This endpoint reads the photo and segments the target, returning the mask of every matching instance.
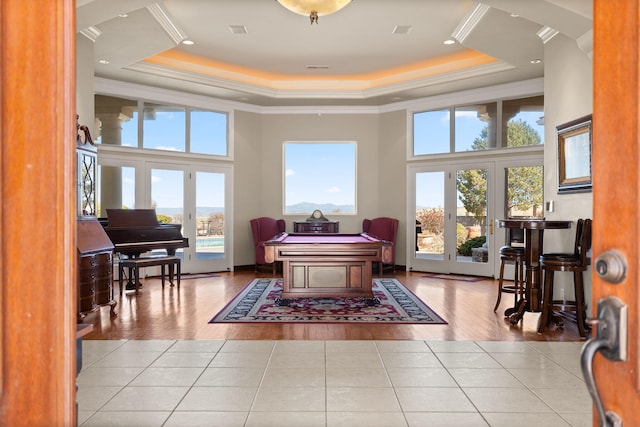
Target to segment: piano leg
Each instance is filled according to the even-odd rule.
[[[137,268],[132,267],[128,267],[127,282],[125,286],[125,290],[134,290],[138,291],[138,289],[142,287],[142,283],[140,283],[139,278],[139,273]],[[124,273],[124,269],[120,269],[120,273]],[[120,283],[122,282],[122,278],[120,278]],[[121,291],[122,289],[121,285],[120,287]]]

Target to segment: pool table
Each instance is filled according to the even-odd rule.
[[[312,297],[366,297],[371,304],[377,303],[372,291],[372,266],[374,262],[390,263],[392,255],[392,243],[364,233],[358,234],[325,234],[283,233],[265,243],[265,262],[283,261],[283,291],[278,303],[286,306],[291,298]]]

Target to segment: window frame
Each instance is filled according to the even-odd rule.
[[[125,146],[106,144],[98,144],[107,147],[122,147],[127,150],[140,150],[152,153],[164,152],[172,156],[197,157],[198,159],[207,158],[212,160],[229,161],[234,161],[234,132],[235,110],[229,103],[213,98],[202,95],[184,94],[169,90],[101,79],[96,79],[95,95],[121,98],[137,102],[138,122],[138,140],[136,146]],[[163,104],[184,108],[186,117],[185,130],[185,151],[162,150],[147,148],[143,148],[142,133],[143,107],[145,103]],[[207,111],[226,115],[226,155],[191,152],[189,138],[190,110]],[[98,114],[94,105],[94,116],[98,119]]]

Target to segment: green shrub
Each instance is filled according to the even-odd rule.
[[[172,218],[170,216],[159,214],[157,214],[157,218],[159,223],[162,224],[169,224],[172,222]]]
[[[486,241],[486,236],[478,236],[480,237],[475,237],[468,240],[461,244],[457,249],[459,254],[463,256],[472,256],[472,248],[482,247]]]

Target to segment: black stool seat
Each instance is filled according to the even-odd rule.
[[[543,254],[540,259],[549,267],[556,266],[563,269],[563,271],[571,271],[570,268],[581,268],[582,261],[580,257],[574,254],[560,253],[552,253],[550,254]]]
[[[502,246],[499,250],[499,254],[502,256],[524,256],[525,251],[525,247],[513,246]]]
[[[496,303],[494,307],[494,312],[498,310],[501,300],[502,293],[514,294],[514,307],[517,303],[518,297],[521,296],[524,289],[524,266],[525,248],[518,246],[502,246],[499,250],[500,259],[501,261],[498,285],[498,294]],[[504,268],[507,263],[513,263],[515,267],[514,276],[514,285],[504,285]]]
[[[544,274],[542,311],[537,332],[542,333],[547,326],[554,320],[554,311],[565,312],[575,312],[575,318],[581,338],[586,338],[588,327],[586,323],[586,313],[587,305],[585,301],[583,274],[588,268],[590,261],[586,255],[591,247],[591,235],[592,221],[588,219],[578,219],[573,253],[554,253],[542,254],[539,259],[541,268]],[[554,299],[554,272],[573,272],[574,300],[560,299]]]

